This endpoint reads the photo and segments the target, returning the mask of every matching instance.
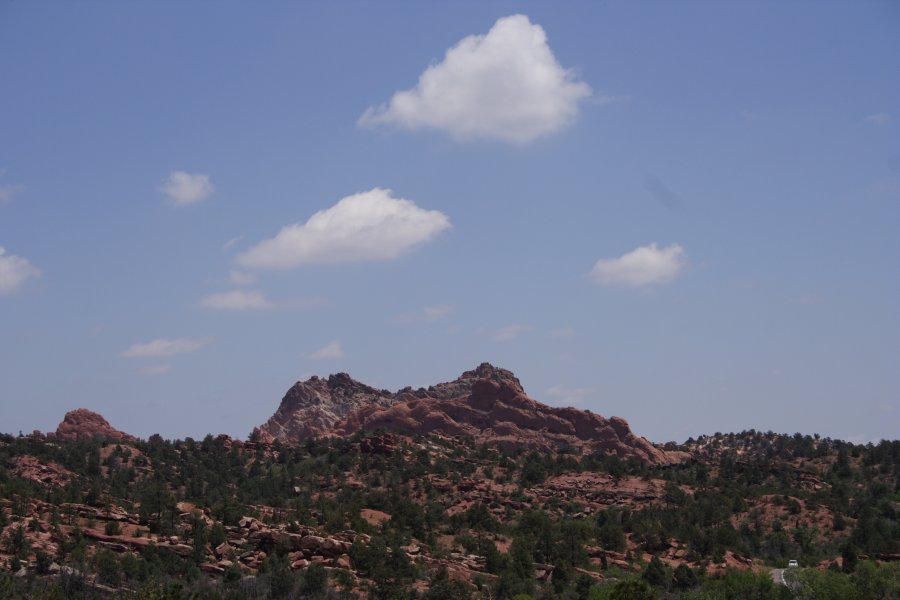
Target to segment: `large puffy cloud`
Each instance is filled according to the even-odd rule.
[[[161,187],[161,191],[167,195],[175,206],[189,205],[204,200],[215,190],[208,175],[200,173],[189,173],[182,171],[173,171]]]
[[[10,295],[20,290],[27,280],[41,275],[41,271],[30,263],[26,258],[7,253],[3,247],[0,247],[0,295]]]
[[[179,338],[174,340],[164,339],[157,339],[146,343],[133,345],[123,352],[122,356],[133,358],[156,357],[170,356],[180,354],[193,352],[200,349],[207,344],[210,340],[204,339]]]
[[[438,211],[421,209],[412,201],[393,197],[391,190],[376,188],[369,191],[345,197],[332,207],[315,213],[306,223],[286,226],[275,237],[261,242],[235,258],[238,264],[248,268],[288,269],[305,265],[365,261],[384,261],[396,258],[413,247],[428,241],[450,226],[449,217]]]
[[[498,20],[487,34],[466,37],[447,51],[443,61],[431,66],[421,75],[415,88],[395,93],[388,104],[368,108],[358,121],[362,125],[394,124],[411,129],[430,128],[444,131],[459,139],[488,138],[522,143],[558,130],[570,123],[578,114],[578,102],[591,95],[591,88],[558,63],[547,43],[547,37],[542,27],[531,23],[526,15],[513,15]]]
[[[681,246],[676,244],[660,249],[655,242],[647,246],[642,246],[620,257],[598,260],[589,275],[596,282],[601,284],[637,287],[666,283],[674,279],[687,263],[687,254]]]

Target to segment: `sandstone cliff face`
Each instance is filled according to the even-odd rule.
[[[306,381],[298,382],[288,390],[274,415],[264,424],[256,430],[261,441],[270,442],[277,440],[288,442],[329,433],[337,422],[356,410],[369,406],[390,406],[394,400],[394,395],[384,390],[379,390],[355,381],[345,373],[339,373],[324,379],[314,376]]]
[[[450,436],[461,435],[471,436],[477,441],[548,451],[566,447],[582,453],[603,451],[625,459],[636,459],[658,465],[680,462],[684,457],[658,448],[645,439],[632,433],[626,421],[617,417],[607,419],[593,413],[572,408],[549,407],[528,397],[517,378],[509,371],[484,364],[453,381],[415,390],[406,387],[395,394],[375,389],[355,381],[345,374],[334,375],[325,380],[315,377],[305,382],[299,382],[286,394],[274,416],[257,430],[262,441],[296,441],[307,437],[326,435],[350,435],[356,432],[380,429],[424,434],[439,433]]]
[[[75,440],[79,438],[94,437],[101,437],[118,441],[133,441],[135,438],[112,427],[103,416],[87,409],[81,408],[68,412],[56,430],[56,437],[65,440]]]

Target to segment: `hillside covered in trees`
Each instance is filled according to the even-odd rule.
[[[463,437],[401,435],[378,430],[341,438],[312,438],[296,444],[234,440],[224,436],[193,440],[79,438],[72,441],[38,435],[0,436],[0,598],[257,598],[490,599],[565,598],[896,598],[900,593],[899,440],[862,446],[818,437],[755,432],[708,436],[664,448],[691,456],[680,464],[661,466],[619,459],[602,452],[586,455],[500,447]],[[801,564],[782,582],[772,573],[793,558]]]

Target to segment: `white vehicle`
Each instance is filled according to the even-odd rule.
[[[794,567],[799,567],[799,564],[797,560],[792,560],[794,559],[790,560],[789,559],[788,566],[789,568]]]

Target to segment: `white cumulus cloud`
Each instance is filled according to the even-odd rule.
[[[121,354],[125,357],[134,357],[138,358],[149,357],[161,357],[193,352],[201,348],[207,344],[210,340],[202,339],[181,338],[173,340],[163,339],[158,339],[142,344],[134,344]]]
[[[540,25],[532,24],[527,16],[519,14],[499,19],[486,35],[469,35],[447,51],[442,62],[430,66],[422,73],[414,89],[396,92],[388,103],[367,109],[358,121],[360,125],[394,124],[410,129],[429,128],[444,131],[459,139],[487,138],[522,143],[559,130],[573,121],[578,113],[578,102],[591,95],[591,88],[558,63],[547,42],[546,33]]]
[[[204,308],[222,310],[262,310],[272,308],[274,305],[266,299],[262,292],[257,290],[234,290],[230,291],[208,295],[201,299],[199,305]]]
[[[182,206],[192,204],[204,200],[215,190],[208,175],[200,173],[189,173],[182,171],[173,171],[160,188],[170,199],[175,206]]]
[[[4,247],[0,247],[0,295],[10,295],[20,290],[21,288],[28,279],[39,277],[41,275],[41,271],[30,263],[26,258],[7,253]]]
[[[391,189],[375,188],[369,191],[347,196],[333,206],[312,215],[306,223],[285,226],[274,238],[265,240],[235,257],[238,265],[248,268],[286,269],[306,265],[366,261],[382,261],[394,259],[415,246],[429,241],[450,226],[449,217],[438,211],[419,208],[413,201],[393,197]]]
[[[606,285],[616,285],[638,287],[666,283],[674,279],[687,264],[687,254],[679,244],[673,244],[660,250],[655,242],[647,246],[642,246],[620,257],[598,260],[589,275],[595,282]]]
[[[334,340],[318,350],[310,354],[310,358],[317,359],[335,359],[342,358],[344,354],[339,340]]]

